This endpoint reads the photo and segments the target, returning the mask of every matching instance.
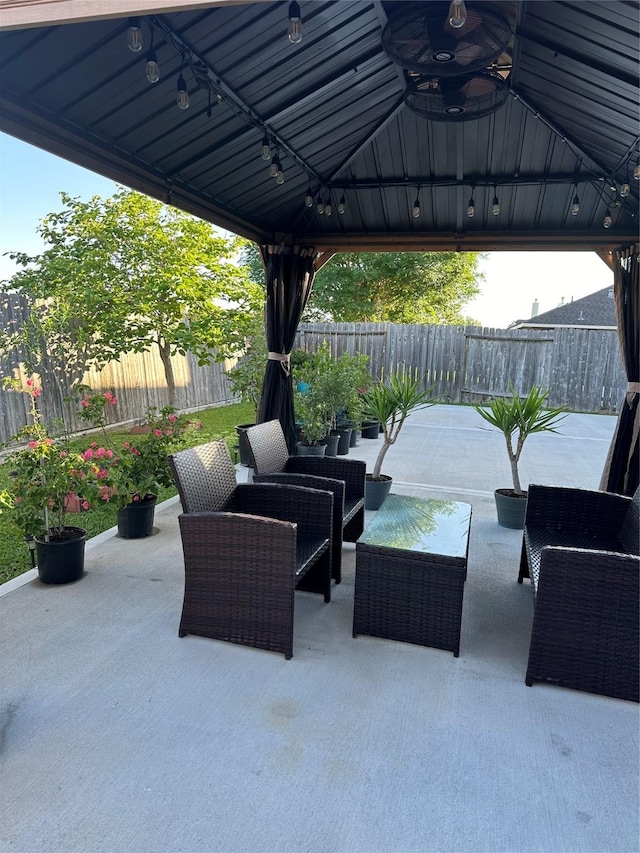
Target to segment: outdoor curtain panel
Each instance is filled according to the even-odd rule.
[[[622,403],[616,428],[599,488],[608,491],[632,496],[638,486],[640,475],[640,453],[639,449],[640,415],[640,270],[638,247],[630,247],[615,253],[614,288],[621,356],[628,380],[627,393]]]
[[[292,381],[290,370],[290,355],[300,319],[309,298],[315,273],[313,263],[316,252],[311,247],[272,245],[260,247],[265,267],[266,285],[266,332],[269,354],[262,389],[258,418],[259,423],[279,418],[290,452],[294,450],[296,439]]]

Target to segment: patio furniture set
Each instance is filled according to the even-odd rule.
[[[178,635],[194,634],[280,652],[288,659],[293,655],[294,590],[317,592],[329,603],[332,579],[340,584],[342,541],[356,541],[353,635],[366,634],[449,650],[458,657],[471,516],[469,504],[391,495],[364,530],[365,462],[331,457],[290,457],[279,421],[272,421],[247,429],[256,474],[251,484],[238,484],[227,446],[222,440],[174,454],[169,460],[184,510],[179,519],[185,563],[185,596]],[[526,684],[538,681],[638,701],[638,602],[640,497],[628,498],[601,492],[530,486],[518,582],[531,577],[535,609]]]

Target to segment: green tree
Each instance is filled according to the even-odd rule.
[[[337,254],[316,275],[308,307],[303,320],[329,319],[338,322],[379,322],[453,324],[467,322],[462,312],[465,303],[478,293],[482,274],[477,270],[481,253],[381,253]]]
[[[31,372],[46,373],[55,371],[67,394],[89,365],[99,366],[127,351],[142,352],[156,346],[164,368],[170,405],[175,404],[175,382],[170,356],[191,352],[201,365],[241,350],[253,317],[263,307],[263,289],[251,281],[244,268],[234,263],[246,241],[218,235],[211,225],[133,191],[120,189],[110,198],[93,197],[88,203],[61,192],[63,210],[48,215],[37,229],[46,246],[42,254],[31,257],[19,251],[10,255],[22,269],[2,286],[25,296],[31,307],[27,321],[7,330],[0,342],[0,354],[16,349]]]

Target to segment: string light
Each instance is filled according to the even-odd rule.
[[[316,210],[319,215],[323,215],[325,211],[324,202],[323,204],[322,198],[319,194],[316,206]]]
[[[624,183],[620,186],[619,193],[619,194],[621,198],[625,198],[629,196],[630,192],[630,186],[628,183]]]
[[[302,22],[299,4],[294,0],[290,4],[288,13],[289,17],[288,34],[289,41],[293,44],[299,44],[302,40]]]
[[[450,26],[456,29],[463,27],[466,22],[467,16],[467,12],[464,0],[452,0],[449,9],[448,19]]]
[[[346,207],[346,203],[344,194],[343,194],[340,199],[338,206],[338,212],[340,215],[344,215]]]
[[[633,175],[634,180],[639,181],[640,181],[640,163],[639,161],[634,168]]]
[[[326,216],[330,216],[332,215],[332,211],[331,198],[329,197],[326,202],[324,206],[324,211]]]
[[[494,195],[492,203],[492,213],[495,217],[499,215],[501,210],[500,205],[495,186],[494,187]]]
[[[150,48],[147,55],[146,70],[146,75],[149,82],[153,84],[158,82],[160,78],[160,71],[155,50],[153,46],[154,34],[152,29],[151,34]]]
[[[473,195],[473,187],[472,189],[472,193],[469,199],[467,211],[467,216],[472,219],[475,215],[475,203]]]
[[[180,73],[177,83],[177,104],[180,110],[184,110],[188,108],[190,102],[186,82],[183,75],[184,59],[183,55],[181,64]]]
[[[139,18],[131,18],[129,21],[129,27],[127,37],[129,50],[135,53],[141,52],[143,46],[142,35]]]
[[[284,174],[280,160],[277,157],[275,161],[276,169],[276,184],[281,185],[285,182]]]
[[[577,216],[579,212],[580,206],[579,197],[577,191],[577,187],[576,185],[575,192],[573,199],[570,212],[572,216]]]
[[[610,213],[607,213],[604,218],[602,223],[604,228],[607,229],[611,227],[613,223],[612,217],[611,217]]]
[[[421,214],[420,205],[418,196],[416,196],[412,210],[412,216],[415,218],[419,218]]]
[[[311,189],[311,185],[310,184],[305,197],[305,205],[308,209],[309,208],[313,207],[313,198]]]
[[[267,161],[271,160],[271,152],[269,140],[266,134],[265,134],[262,140],[262,149],[261,156],[263,160]]]

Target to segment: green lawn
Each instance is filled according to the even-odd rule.
[[[228,406],[212,408],[193,414],[193,418],[202,421],[202,430],[189,430],[185,439],[185,446],[192,446],[204,443],[214,439],[224,438],[230,448],[237,443],[235,425],[253,422],[254,414],[251,404],[234,404]],[[6,582],[31,568],[29,553],[19,530],[13,522],[10,510],[5,510],[0,516],[0,583]],[[83,527],[87,530],[89,538],[115,526],[117,510],[116,504],[104,504],[77,515],[71,514],[67,515],[68,523]],[[129,430],[111,430],[110,436],[115,447],[130,439]],[[0,465],[0,489],[8,485],[10,465]],[[82,450],[92,441],[99,440],[95,434],[74,440],[76,448]],[[177,493],[175,489],[163,489],[159,495],[159,502]]]

